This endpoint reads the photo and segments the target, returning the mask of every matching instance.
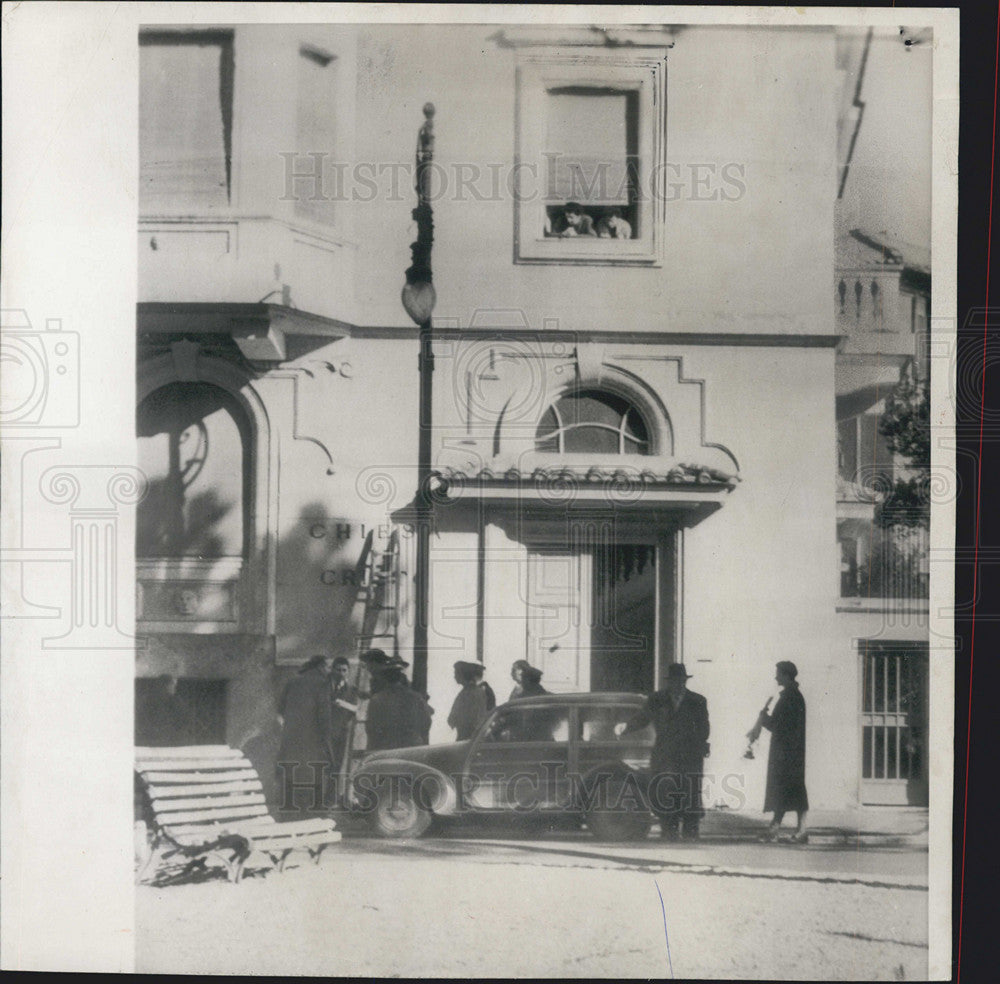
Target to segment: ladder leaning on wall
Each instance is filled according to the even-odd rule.
[[[373,548],[374,530],[367,534],[357,566],[361,574],[356,604],[361,606],[361,621],[355,644],[355,662],[352,668],[353,684],[363,693],[370,692],[371,679],[367,669],[360,659],[362,653],[373,647],[383,649],[390,657],[398,653],[399,558],[399,532],[393,529],[384,550],[380,551]],[[360,704],[351,739],[348,743],[350,761],[344,764],[349,769],[353,761],[366,747],[365,724],[368,701],[363,699]]]
[[[377,551],[372,547],[373,531],[369,532],[363,548],[362,578],[359,587],[359,602],[363,605],[360,629],[356,642],[356,657],[373,646],[385,650],[389,656],[397,655],[398,645],[399,543],[398,530],[393,529],[384,551]]]

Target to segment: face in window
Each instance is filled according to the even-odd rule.
[[[621,208],[615,206],[606,210],[605,214],[598,223],[597,231],[599,238],[607,238],[628,239],[632,238],[632,226],[624,217]]]

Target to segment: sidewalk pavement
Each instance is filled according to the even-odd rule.
[[[925,851],[928,843],[928,811],[924,808],[896,807],[861,807],[853,809],[831,810],[810,810],[806,821],[811,844],[883,847],[906,847]],[[702,841],[723,843],[756,842],[767,829],[771,819],[770,814],[722,809],[707,809],[700,830]],[[334,811],[333,816],[339,830],[347,837],[367,836],[369,830],[363,817],[343,811]],[[779,839],[787,839],[794,831],[795,813],[786,816]],[[457,820],[460,827],[475,825],[475,818],[466,821]],[[497,837],[494,830],[488,836]],[[559,835],[566,836],[564,828]]]
[[[810,810],[806,821],[811,844],[850,844],[864,846],[903,846],[925,850],[928,843],[928,811],[924,808],[898,807],[861,807],[853,809],[831,810]],[[767,828],[771,818],[769,814],[721,809],[708,809],[701,825],[702,839],[726,841],[757,840]],[[795,813],[787,814],[778,839],[789,837],[794,832]]]

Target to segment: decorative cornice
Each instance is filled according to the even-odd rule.
[[[689,345],[749,347],[836,348],[846,336],[838,334],[809,334],[777,333],[757,334],[745,332],[707,332],[617,331],[601,329],[570,330],[478,327],[470,328],[434,326],[434,340],[449,341],[508,341],[584,343],[591,342],[610,344]],[[417,340],[417,329],[408,325],[398,327],[380,326],[354,326],[349,329],[351,338],[384,340],[395,339]]]
[[[507,27],[496,32],[487,38],[503,48],[570,46],[612,48],[632,48],[643,47],[672,48],[678,28],[672,25],[616,26],[567,26],[525,27]]]

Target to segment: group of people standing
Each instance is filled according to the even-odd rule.
[[[460,741],[472,738],[497,704],[494,692],[484,678],[484,666],[479,662],[457,661],[454,665],[455,681],[462,687],[453,703],[448,719],[448,725],[456,731],[456,740]],[[512,664],[511,677],[516,682],[508,701],[548,693],[541,685],[542,671],[532,666],[525,660],[517,660]]]
[[[353,728],[361,699],[369,700],[365,724],[368,751],[427,745],[433,712],[426,695],[413,689],[405,674],[408,662],[374,648],[360,656],[369,673],[370,686],[366,692],[349,683],[350,662],[344,657],[314,656],[285,686],[278,706],[282,732],[278,758],[279,781],[289,782],[288,770],[300,765],[320,770],[320,777],[313,773],[314,791],[323,795],[319,805],[327,803],[331,785],[342,794],[341,779],[348,771]],[[701,787],[704,759],[709,753],[710,724],[706,697],[687,689],[688,673],[682,663],[668,666],[666,686],[650,695],[640,713],[615,728],[619,737],[653,724],[656,733],[650,760],[650,804],[660,821],[661,838],[697,840],[703,812]],[[772,710],[768,700],[747,736],[752,746],[764,729],[771,732],[764,810],[774,817],[762,840],[775,840],[786,812],[797,812],[797,827],[792,842],[808,843],[806,824],[808,800],[805,784],[805,702],[799,689],[795,663],[784,661],[777,663],[775,679],[782,691]],[[459,741],[471,739],[498,703],[480,662],[456,661],[453,676],[460,687],[447,721]],[[548,693],[541,683],[542,671],[521,659],[512,664],[511,675],[515,685],[508,699],[512,701]],[[291,786],[302,788],[301,776]]]
[[[319,655],[310,658],[286,684],[279,701],[278,711],[282,732],[278,755],[278,779],[300,787],[309,777],[294,777],[295,766],[323,773],[324,801],[331,783],[336,783],[349,770],[353,728],[361,700],[368,700],[365,724],[367,751],[427,745],[433,712],[427,696],[413,689],[404,672],[410,663],[377,649],[369,649],[359,657],[369,674],[369,688],[363,691],[349,682],[350,666],[348,658]],[[497,704],[495,693],[484,679],[484,666],[479,662],[456,661],[453,675],[461,688],[449,712],[448,725],[456,731],[456,740],[470,739]],[[547,693],[540,683],[542,672],[521,659],[511,667],[515,685],[509,700]]]
[[[329,803],[330,794],[342,795],[341,780],[349,769],[353,730],[361,700],[368,700],[366,727],[367,749],[375,750],[427,744],[433,710],[425,696],[412,689],[403,671],[410,665],[397,656],[388,656],[383,650],[371,649],[360,656],[369,673],[369,688],[363,691],[349,682],[350,662],[345,656],[315,655],[288,681],[279,700],[278,713],[282,730],[277,760],[278,780],[287,791],[312,790],[311,801],[303,809],[323,811]],[[293,796],[282,795],[283,802],[291,804]],[[305,774],[295,775],[296,767]]]

